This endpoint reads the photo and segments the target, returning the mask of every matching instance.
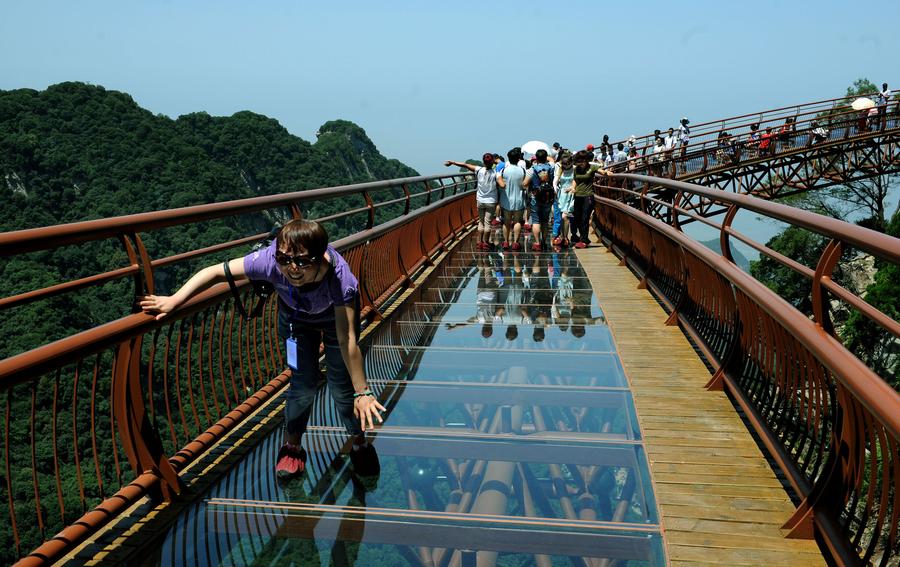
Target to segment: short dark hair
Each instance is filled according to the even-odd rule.
[[[302,219],[295,219],[285,224],[278,232],[276,236],[276,248],[280,250],[284,244],[287,252],[296,252],[301,246],[306,250],[308,255],[314,258],[321,258],[325,252],[328,244],[328,233],[318,222]]]
[[[624,148],[624,144],[620,142],[620,143],[617,144],[617,149],[619,150],[623,150]]]
[[[540,149],[535,153],[535,157],[537,158],[538,163],[542,163],[546,162],[548,154],[546,150],[542,149]]]
[[[517,164],[522,158],[522,152],[520,147],[511,148],[507,154],[507,156],[510,164]]]

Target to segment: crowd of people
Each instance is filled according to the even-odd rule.
[[[574,153],[557,143],[550,150],[540,149],[527,161],[521,147],[509,149],[506,161],[496,153],[484,153],[481,165],[447,160],[444,165],[462,167],[476,174],[477,186],[478,249],[484,251],[492,249],[491,232],[493,227],[500,226],[503,237],[500,245],[503,250],[519,251],[523,249],[527,234],[531,236],[530,250],[538,252],[548,248],[559,249],[568,247],[585,248],[590,245],[591,215],[593,208],[593,179],[596,173],[606,174],[604,164],[608,155],[611,163],[627,159],[623,144],[619,144],[618,151],[613,152],[611,147],[601,149],[606,154],[595,154],[593,145]]]
[[[672,160],[686,155],[691,138],[690,119],[682,116],[677,129],[655,130],[651,144],[641,152],[634,134],[627,141],[613,144],[605,134],[598,148],[591,144],[574,153],[557,143],[547,150],[542,149],[526,157],[521,147],[510,148],[505,157],[497,153],[484,153],[481,165],[447,160],[444,165],[461,167],[476,173],[478,214],[479,250],[491,250],[491,227],[502,227],[502,250],[518,251],[523,249],[530,234],[530,249],[537,252],[550,247],[556,250],[571,246],[582,249],[590,245],[593,176],[597,173],[606,174],[615,166],[615,171],[647,170],[652,175],[665,177],[672,173],[671,167],[687,168],[686,160]],[[751,124],[747,133],[733,135],[724,129],[718,133],[714,148],[701,149],[719,164],[737,163],[743,159],[765,157],[798,144],[797,117],[789,116],[780,124],[761,126],[759,122]],[[879,128],[886,119],[893,94],[885,82],[880,92],[873,97],[874,107],[860,111],[859,117],[843,121],[851,125],[855,120],[858,133]],[[826,125],[812,119],[802,131],[808,137],[799,143],[813,145],[826,141],[832,134]]]

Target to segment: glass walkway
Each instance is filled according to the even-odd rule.
[[[326,396],[320,396],[318,413],[327,417],[312,424],[303,442],[310,456],[305,475],[286,483],[277,482],[272,469],[283,431],[276,428],[242,458],[203,497],[183,510],[158,547],[141,554],[145,565],[207,565],[512,566],[665,565],[658,513],[632,399],[603,312],[574,253],[478,253],[469,239],[455,248],[396,312],[363,338],[368,378],[389,412],[373,439],[382,470],[379,477],[361,477],[352,470],[344,434]]]

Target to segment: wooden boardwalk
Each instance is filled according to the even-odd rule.
[[[649,462],[665,538],[667,558],[672,565],[705,564],[736,565],[822,565],[826,564],[814,540],[785,539],[780,528],[795,508],[725,393],[703,389],[711,375],[678,327],[665,327],[666,314],[648,292],[637,288],[637,278],[603,247],[594,247],[576,251],[607,319],[631,387]]]

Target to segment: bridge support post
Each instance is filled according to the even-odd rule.
[[[146,414],[140,383],[140,357],[143,337],[139,336],[120,344],[117,349],[112,378],[113,400],[113,410],[120,440],[123,445],[133,471],[136,476],[146,472],[152,472],[160,478],[159,486],[162,497],[168,501],[182,493],[184,486],[180,478],[164,453],[161,440]]]

